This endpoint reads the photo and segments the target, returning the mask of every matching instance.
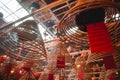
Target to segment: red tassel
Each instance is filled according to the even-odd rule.
[[[90,43],[91,52],[94,53],[100,53],[109,52],[113,52],[114,50],[113,45],[112,47],[112,42],[109,36],[109,34],[106,27],[104,22],[97,22],[99,23],[89,24],[87,25],[88,35]]]
[[[56,67],[59,68],[65,68],[65,56],[61,56],[63,55],[57,57],[57,62]]]
[[[49,74],[48,80],[54,80],[54,75],[53,74]]]
[[[103,58],[103,62],[104,60],[106,70],[111,69],[116,69],[116,66],[112,55],[108,56],[104,56]]]

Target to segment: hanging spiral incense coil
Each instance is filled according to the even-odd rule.
[[[24,60],[26,61],[33,60],[34,62],[38,62],[46,59],[46,53],[44,45],[41,34],[40,33],[36,22],[32,20],[28,20],[20,24],[16,27],[14,28],[9,32],[4,34],[1,38],[0,47],[4,50],[5,50],[7,54],[11,57],[15,57],[15,58],[19,57]]]
[[[117,3],[105,0],[79,0],[79,2],[71,9],[67,12],[60,22],[57,29],[58,34],[58,38],[59,36],[61,40],[62,41],[67,44],[72,43],[73,43],[80,46],[79,48],[82,49],[89,49],[89,47],[88,36],[86,32],[85,27],[84,25],[78,26],[76,22],[76,16],[78,13],[94,9],[96,10],[100,8],[104,8],[105,10],[105,15],[104,19],[105,19],[104,21],[110,34],[110,36],[112,40],[113,43],[116,44],[119,42],[120,38],[120,5],[117,4]],[[95,14],[98,18],[100,17]]]
[[[59,73],[59,70],[60,72],[61,68],[60,63],[61,65],[65,65],[63,69],[62,67],[63,70],[64,68],[64,74],[67,74],[71,72],[73,68],[74,69],[75,69],[75,65],[73,60],[72,59],[72,58],[68,52],[64,44],[63,44],[58,40],[57,39],[46,43],[46,47],[48,50],[47,59],[48,59],[46,67],[45,65],[45,70],[53,70],[54,74]],[[62,61],[63,62],[59,63],[60,59]]]

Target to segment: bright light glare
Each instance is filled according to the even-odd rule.
[[[15,71],[11,70],[11,74],[15,73],[13,72]]]

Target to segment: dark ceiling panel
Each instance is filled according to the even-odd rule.
[[[56,14],[56,15],[66,11],[70,9],[68,7],[64,7],[66,8],[63,8],[52,13]]]
[[[54,10],[61,7],[66,5],[66,3],[65,3],[58,5],[50,9],[53,10]]]
[[[48,4],[49,4],[56,1],[58,0],[43,0]]]

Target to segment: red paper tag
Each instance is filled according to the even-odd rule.
[[[53,74],[49,74],[48,80],[54,80],[54,75]]]
[[[59,68],[65,68],[65,56],[58,56],[57,58],[57,62],[56,67]]]
[[[109,34],[106,27],[104,22],[97,22],[99,23],[89,24],[87,25],[88,37],[89,37],[91,52],[94,53],[100,53],[109,52],[113,52],[114,50],[111,39],[110,38]]]
[[[106,70],[111,69],[116,69],[116,64],[115,63],[112,55],[108,56],[104,56],[103,59],[105,66]]]
[[[116,80],[114,77],[110,76],[109,79],[110,80]]]
[[[78,72],[78,78],[80,79],[84,79],[84,72],[83,67],[80,66],[77,70]]]

